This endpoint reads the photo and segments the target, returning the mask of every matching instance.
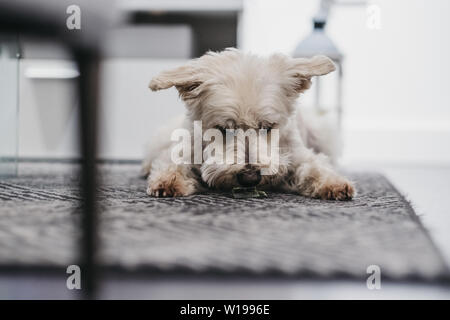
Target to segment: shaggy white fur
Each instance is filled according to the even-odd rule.
[[[151,80],[150,87],[153,91],[176,87],[187,108],[187,113],[169,128],[159,133],[153,142],[143,163],[143,173],[149,176],[147,194],[158,197],[175,196],[185,196],[211,188],[227,190],[240,185],[256,185],[262,189],[272,189],[325,199],[348,200],[354,196],[355,189],[352,183],[334,170],[330,160],[337,152],[336,141],[318,120],[310,115],[301,112],[297,106],[297,99],[300,94],[311,86],[311,77],[324,75],[336,69],[333,62],[325,56],[316,56],[310,59],[294,58],[279,54],[264,57],[242,52],[236,49],[228,49],[221,52],[209,52],[203,56],[173,70],[165,71]],[[262,166],[248,163],[220,164],[205,161],[201,164],[187,164],[177,165],[171,159],[171,150],[174,143],[170,140],[172,130],[181,127],[193,131],[193,122],[202,120],[203,129],[216,128],[223,131],[227,129],[267,129],[270,138],[270,130],[276,128],[279,133],[279,158],[276,173],[269,175],[260,175]],[[237,141],[235,149],[246,149],[245,137],[242,142]]]

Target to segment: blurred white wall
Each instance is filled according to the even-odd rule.
[[[335,6],[332,10],[326,31],[345,55],[344,73],[345,147],[343,163],[360,162],[379,162],[450,163],[450,88],[450,62],[448,58],[450,54],[450,1],[446,0],[379,0],[367,2],[380,8],[380,30],[367,28],[369,15],[366,6]],[[244,14],[243,37],[243,48],[254,52],[266,54],[276,51],[291,53],[297,44],[311,29],[311,18],[318,7],[320,1],[276,0],[247,0]]]

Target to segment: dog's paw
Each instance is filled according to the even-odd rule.
[[[150,181],[147,190],[147,194],[151,196],[158,197],[175,197],[186,196],[194,193],[194,187],[184,180],[183,176],[176,172],[162,176],[154,181]]]
[[[344,179],[333,179],[326,182],[321,185],[317,193],[317,197],[326,200],[342,200],[340,201],[350,200],[354,197],[355,193],[355,189],[352,183]]]

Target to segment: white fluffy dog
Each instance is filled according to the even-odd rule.
[[[289,192],[316,198],[336,200],[351,200],[355,193],[355,189],[352,183],[334,170],[329,159],[332,139],[324,139],[314,119],[309,119],[298,110],[296,102],[298,95],[311,86],[311,77],[323,75],[335,70],[333,62],[325,56],[316,56],[310,59],[294,58],[279,54],[263,57],[241,52],[235,49],[228,49],[219,53],[209,52],[203,56],[173,70],[163,72],[151,80],[150,87],[153,91],[175,87],[178,91],[187,108],[187,113],[178,125],[192,132],[194,121],[202,121],[203,129],[216,128],[224,132],[228,129],[267,129],[268,138],[272,129],[277,129],[279,134],[277,169],[271,175],[261,175],[262,165],[245,162],[220,164],[204,160],[200,164],[175,164],[171,158],[171,150],[174,144],[171,140],[171,132],[177,125],[160,134],[153,143],[143,164],[143,173],[148,175],[148,194],[157,197],[185,196],[211,189],[229,190],[238,186],[256,186],[260,189]],[[235,149],[246,149],[245,139],[234,146]],[[215,156],[223,156],[219,151]],[[248,150],[245,157],[248,161]]]

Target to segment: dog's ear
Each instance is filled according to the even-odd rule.
[[[310,88],[311,84],[311,78],[314,76],[319,76],[328,74],[336,69],[335,65],[331,59],[327,57],[322,55],[318,55],[311,58],[296,58],[291,60],[290,67],[288,71],[288,75],[292,81],[293,88],[296,93],[300,93]]]
[[[162,72],[151,80],[149,87],[152,91],[156,91],[169,88],[175,86],[179,92],[180,96],[184,99],[189,99],[196,98],[200,93],[199,86],[204,82],[201,78],[201,74],[200,70],[196,67],[195,60],[185,65],[179,67],[174,69]]]

